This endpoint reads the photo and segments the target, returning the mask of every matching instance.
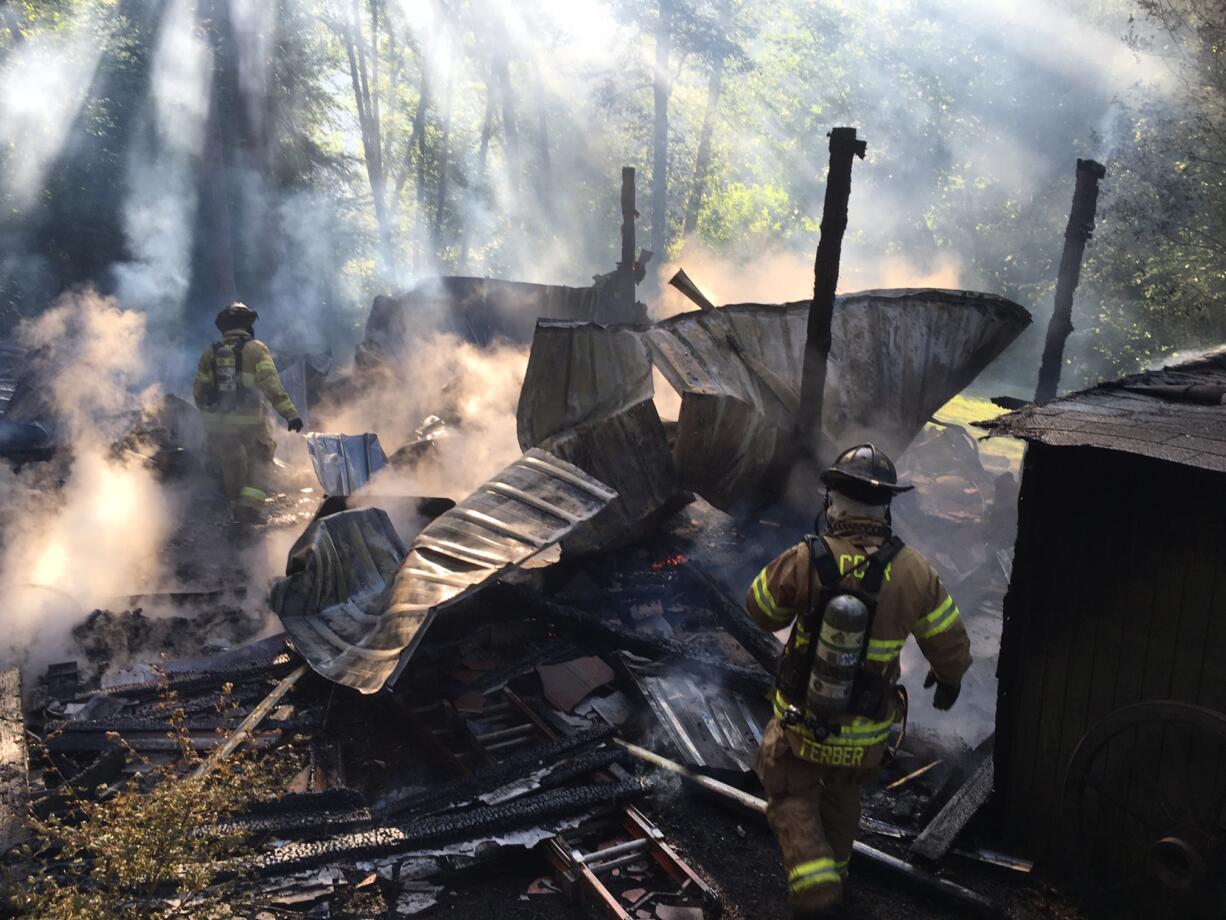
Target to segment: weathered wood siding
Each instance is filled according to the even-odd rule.
[[[1055,868],[1074,865],[1061,824],[1060,795],[1066,769],[1078,741],[1095,722],[1121,706],[1148,700],[1175,699],[1226,712],[1226,475],[1104,449],[1033,445],[1027,448],[1019,505],[1019,526],[1012,580],[1005,602],[999,676],[996,754],[996,788],[1001,814],[1017,848]]]

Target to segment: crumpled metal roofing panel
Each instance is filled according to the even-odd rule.
[[[329,496],[350,496],[368,482],[375,472],[387,465],[387,458],[375,434],[350,435],[311,433],[306,437],[308,450],[316,474],[325,494]]]
[[[377,674],[395,664],[395,656],[388,653],[377,611],[407,551],[386,514],[382,509],[368,508],[337,513],[313,522],[290,552],[286,577],[274,583],[271,604],[296,647],[317,673],[346,686],[371,685],[377,690],[382,683]]]
[[[521,450],[537,446],[550,437],[584,423],[607,417],[652,399],[651,362],[636,330],[591,324],[542,320],[537,323],[517,411],[518,434]]]
[[[658,517],[677,504],[680,491],[665,429],[652,400],[651,362],[638,327],[617,327],[561,321],[538,322],[517,412],[521,448],[539,446],[592,475],[618,492],[618,498],[601,514],[566,538],[564,549],[571,554],[607,550],[639,538],[653,528]]]
[[[437,609],[505,570],[552,546],[578,524],[597,514],[617,496],[607,486],[544,451],[530,450],[458,505],[433,520],[417,537],[407,555],[386,513],[378,508],[344,512],[315,521],[292,553],[288,575],[274,586],[273,604],[297,648],[315,670],[332,681],[371,694],[394,682],[420,642]]]
[[[743,304],[681,314],[657,324],[644,333],[658,369],[683,397],[675,454],[683,484],[723,510],[751,497],[791,437],[791,427],[798,402],[809,301],[781,305]],[[824,407],[827,444],[838,446],[871,439],[888,452],[901,453],[932,413],[973,380],[1030,323],[1030,315],[1018,305],[992,294],[930,289],[898,289],[841,295],[835,308]]]

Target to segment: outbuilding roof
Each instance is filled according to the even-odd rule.
[[[1179,364],[1132,375],[1041,404],[1032,405],[976,425],[995,435],[1007,435],[1052,446],[1086,446],[1138,455],[1218,472],[1226,471],[1226,346]]]

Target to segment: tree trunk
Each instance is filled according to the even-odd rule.
[[[509,63],[503,45],[499,44],[495,52],[493,70],[493,78],[501,99],[503,136],[505,144],[506,168],[511,189],[517,188],[519,173],[519,158],[518,135],[515,113],[516,104],[509,74]]]
[[[667,241],[667,197],[668,133],[668,107],[671,88],[669,65],[672,38],[671,33],[674,0],[659,0],[655,39],[655,63],[653,81],[654,113],[652,191],[652,226],[651,231],[652,249],[659,265],[664,260]]]
[[[237,299],[237,295],[232,234],[227,191],[227,174],[221,120],[220,107],[214,94],[206,127],[206,135],[201,166],[199,212],[200,238],[198,242],[200,280],[195,287],[208,299],[220,307]]]
[[[442,128],[438,158],[438,167],[437,190],[432,231],[432,246],[435,259],[439,258],[442,248],[443,224],[446,207],[448,184],[449,152],[454,82],[454,61],[449,64],[444,92],[444,106]]]
[[[539,166],[537,186],[542,213],[546,216],[550,230],[553,226],[552,218],[555,213],[555,191],[552,170],[545,88],[540,74],[539,64],[534,58],[532,62],[533,82],[535,89],[535,102],[537,118],[537,137]]]
[[[395,273],[395,258],[391,222],[386,200],[386,178],[383,166],[382,142],[376,97],[372,100],[360,14],[360,0],[353,0],[350,19],[344,37],[361,133],[366,170],[371,190],[382,259],[388,272]],[[377,35],[374,53],[377,58]],[[372,24],[377,25],[377,19],[372,19]]]
[[[416,186],[414,192],[415,203],[413,241],[415,266],[420,268],[423,251],[425,247],[426,161],[428,149],[426,126],[432,95],[429,60],[423,48],[421,52],[421,76],[418,107],[415,114],[407,155],[414,161]]]
[[[495,105],[492,87],[487,82],[487,95],[485,112],[482,126],[478,158],[477,180],[474,186],[476,192],[484,197],[487,171],[488,150],[492,136],[495,113]],[[470,242],[469,220],[465,220],[462,225],[462,243],[459,263],[461,271],[467,271]]]
[[[713,58],[709,75],[707,103],[701,127],[695,163],[694,176],[683,226],[683,237],[688,237],[694,233],[701,210],[706,188],[707,175],[710,167],[713,132],[721,97],[726,55],[721,49]],[[721,23],[726,18],[721,15]]]
[[[198,276],[191,287],[205,300],[221,306],[236,299],[238,295],[229,196],[224,118],[228,91],[233,82],[226,78],[234,76],[234,60],[227,42],[228,8],[219,0],[210,0],[197,8],[198,21],[206,30],[215,61],[199,178],[198,233],[196,244],[197,257],[194,269]]]

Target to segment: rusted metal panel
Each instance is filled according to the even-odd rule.
[[[274,587],[273,605],[298,650],[321,676],[366,693],[375,693],[397,677],[422,638],[438,607],[452,601],[502,571],[556,544],[566,534],[604,509],[617,495],[609,487],[546,452],[534,448],[421,531],[407,555],[386,514],[378,509],[362,509],[329,516],[316,522],[291,553],[290,575]]]
[[[798,403],[809,302],[779,305],[743,304],[682,314],[655,325],[644,334],[656,366],[683,398],[675,454],[682,483],[725,511],[752,496],[789,441]],[[1030,323],[1030,315],[1019,305],[991,294],[930,289],[873,290],[839,297],[835,312],[824,402],[825,444],[840,445],[870,439],[889,452],[900,453],[941,405],[971,382]]]

